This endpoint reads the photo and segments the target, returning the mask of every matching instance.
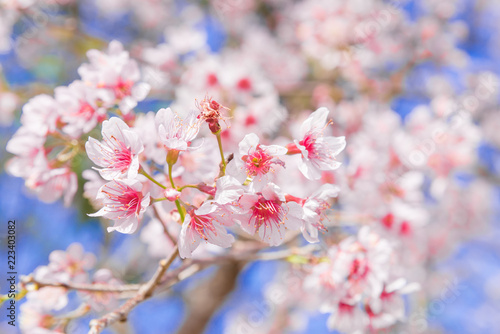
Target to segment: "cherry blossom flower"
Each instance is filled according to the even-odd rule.
[[[252,133],[245,136],[239,145],[239,154],[228,164],[227,173],[237,179],[242,183],[248,178],[252,179],[252,186],[259,190],[263,188],[269,181],[269,178],[278,166],[284,167],[284,162],[277,157],[287,154],[287,148],[277,145],[272,145],[268,146],[259,144],[259,138],[256,134]]]
[[[179,253],[182,258],[190,258],[192,253],[198,246],[202,240],[224,248],[230,247],[234,241],[234,237],[225,230],[224,225],[228,226],[232,221],[220,215],[218,206],[209,202],[207,202],[197,209],[191,209],[185,217],[179,237]]]
[[[87,85],[81,81],[75,81],[68,86],[63,86],[55,88],[55,98],[62,110],[61,120],[67,124],[63,127],[63,131],[76,139],[83,133],[87,133],[93,129],[97,124],[105,119],[107,110],[104,106],[106,101],[109,106],[109,102],[113,98],[104,91],[96,89]]]
[[[99,191],[97,198],[103,200],[104,207],[94,214],[88,214],[92,217],[97,217],[101,216],[115,221],[113,227],[107,227],[108,232],[117,231],[121,233],[130,234],[136,231],[143,214],[146,210],[150,203],[150,194],[143,195],[142,190],[142,183],[137,180],[123,179],[125,180],[114,180],[105,184]]]
[[[158,130],[158,134],[164,146],[168,150],[179,151],[183,151],[195,149],[194,147],[191,147],[191,142],[197,135],[199,131],[199,123],[194,112],[190,112],[186,117],[182,118],[177,114],[173,112],[170,108],[162,108],[157,113],[155,117],[155,122]]]
[[[62,112],[61,107],[53,97],[45,94],[41,94],[30,99],[27,104],[24,105],[21,120],[22,124],[29,129],[37,134],[44,135],[55,131],[57,127],[57,124],[61,117]]]
[[[257,232],[262,240],[268,243],[272,246],[278,246],[284,241],[284,237],[287,230],[298,230],[302,225],[302,220],[303,212],[302,208],[298,203],[285,201],[285,196],[276,184],[270,183],[257,193],[246,193],[242,195],[238,202],[242,210],[241,215],[238,219],[243,230],[252,235]]]
[[[32,173],[27,178],[25,183],[28,188],[37,194],[38,198],[43,201],[49,203],[55,201],[63,196],[65,205],[69,207],[77,190],[78,184],[77,175],[70,168],[66,166],[59,168],[50,168],[49,164],[44,154],[39,153],[34,162]]]
[[[127,51],[124,51],[123,46],[120,42],[114,40],[109,45],[107,54],[96,50],[91,50],[86,53],[91,63],[81,65],[78,71],[83,81],[92,85],[97,88],[101,88],[113,94],[121,112],[127,115],[136,106],[138,101],[142,101],[146,97],[149,92],[150,88],[148,84],[140,82],[140,72],[136,61],[130,59]]]
[[[364,306],[369,317],[370,325],[370,329],[377,330],[387,328],[393,325],[398,321],[404,320],[405,316],[405,306],[404,295],[414,292],[420,289],[419,283],[409,283],[403,278],[399,278],[386,285],[381,293],[378,297],[368,299]]]
[[[48,266],[41,266],[36,269],[35,274],[35,278],[45,281],[52,281],[64,283],[73,282],[83,283],[88,281],[88,271],[92,269],[96,262],[96,257],[91,253],[85,253],[81,244],[77,243],[71,243],[66,250],[67,251],[59,250],[52,251],[49,256],[49,262]]]
[[[87,301],[90,305],[92,309],[98,312],[101,312],[105,310],[111,310],[115,308],[119,305],[119,293],[113,292],[106,292],[98,291],[88,292],[82,291],[82,295]],[[104,284],[108,286],[117,286],[121,284],[121,281],[115,278],[110,270],[106,268],[101,268],[94,273],[91,284]]]
[[[331,206],[327,202],[328,198],[337,197],[340,190],[340,188],[334,185],[328,184],[324,184],[319,189],[306,199],[303,205],[304,215],[304,222],[301,228],[302,233],[305,239],[310,242],[319,242],[318,235],[318,230],[327,230],[322,223],[323,217],[320,215]]]
[[[301,153],[302,162],[299,168],[304,175],[311,180],[318,180],[321,176],[320,171],[335,170],[342,164],[334,159],[345,148],[346,144],[345,137],[340,137],[324,136],[324,131],[328,124],[327,119],[329,111],[325,108],[319,108],[308,117],[303,123],[300,129],[301,140],[294,140],[295,147],[289,149],[291,153]],[[297,148],[300,152],[295,152]]]
[[[103,122],[102,131],[103,142],[100,142],[90,136],[85,146],[88,156],[95,164],[103,168],[98,170],[102,177],[107,180],[125,177],[131,179],[136,178],[140,167],[139,162],[139,155],[144,149],[143,145],[139,137],[135,132],[131,131],[127,124],[117,117],[114,117],[109,120]]]

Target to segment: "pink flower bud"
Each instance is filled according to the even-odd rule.
[[[168,188],[164,190],[164,194],[166,198],[170,201],[174,201],[180,198],[181,193],[175,189],[172,188]]]

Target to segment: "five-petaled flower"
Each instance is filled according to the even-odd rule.
[[[139,155],[144,149],[143,145],[138,135],[129,128],[128,125],[119,118],[114,117],[109,120],[103,122],[102,131],[103,140],[100,142],[90,136],[85,146],[88,156],[95,164],[103,168],[98,170],[103,178],[107,180],[111,180],[119,178],[127,178],[132,179],[137,176],[139,168]]]
[[[334,158],[345,148],[346,144],[345,137],[324,136],[324,131],[328,124],[327,119],[329,113],[328,109],[323,107],[312,113],[302,124],[300,130],[301,140],[294,140],[294,144],[289,145],[289,154],[300,153],[302,158],[299,168],[305,177],[311,180],[316,180],[321,178],[321,171],[335,170],[342,164]]]
[[[287,230],[299,230],[302,224],[303,209],[298,203],[285,201],[285,196],[276,184],[270,183],[263,188],[261,192],[255,193],[247,193],[242,195],[238,202],[241,209],[241,215],[237,218],[243,230],[252,235],[258,231],[260,238],[272,246],[280,245],[284,241],[284,237]]]
[[[113,227],[107,227],[108,232],[115,231],[128,234],[135,232],[144,213],[150,203],[150,194],[143,195],[142,190],[143,184],[137,180],[123,179],[125,180],[114,180],[102,186],[98,193],[97,198],[103,200],[104,206],[97,212],[88,216],[95,217],[101,216],[115,221]]]

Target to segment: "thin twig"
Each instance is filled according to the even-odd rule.
[[[46,287],[59,287],[71,290],[85,291],[94,292],[121,292],[138,291],[142,285],[136,284],[118,285],[100,284],[96,284],[74,283],[70,282],[66,283],[58,282],[51,282],[38,280],[31,276],[26,277],[22,278],[21,283],[26,284],[36,284],[39,288]]]
[[[142,286],[134,297],[128,300],[116,310],[109,313],[98,319],[93,319],[90,323],[90,327],[89,334],[97,334],[102,332],[108,326],[118,321],[125,321],[130,311],[137,305],[143,301],[151,297],[155,289],[161,280],[167,270],[178,255],[178,247],[176,246],[169,257],[160,261],[159,265],[155,273],[147,283]]]

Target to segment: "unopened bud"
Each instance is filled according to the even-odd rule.
[[[166,198],[170,201],[174,201],[180,198],[181,192],[180,192],[175,189],[171,188],[168,188],[164,190],[165,199]]]

